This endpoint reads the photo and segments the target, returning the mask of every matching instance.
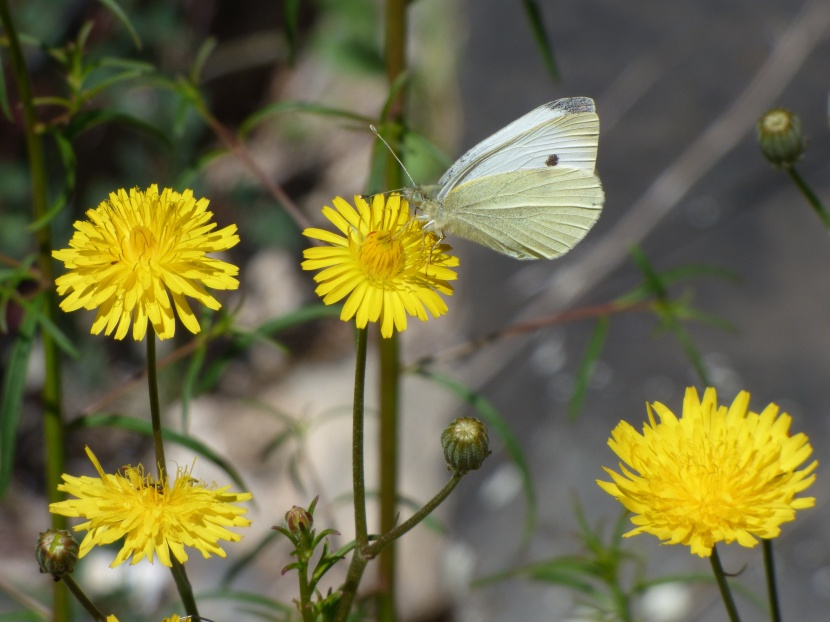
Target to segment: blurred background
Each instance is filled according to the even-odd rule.
[[[401,543],[401,608],[407,620],[587,620],[575,592],[548,582],[516,577],[476,587],[476,580],[550,558],[583,551],[574,505],[609,534],[620,507],[594,484],[617,460],[605,443],[619,419],[640,427],[647,401],[661,401],[679,414],[686,386],[702,387],[681,344],[647,312],[614,315],[577,418],[567,414],[594,326],[592,320],[556,323],[522,336],[503,337],[463,358],[445,351],[518,322],[610,302],[643,283],[628,249],[638,243],[657,272],[704,263],[734,277],[684,280],[670,294],[730,327],[693,320],[685,324],[725,403],[746,389],[756,411],[773,401],[793,416],[793,432],[806,432],[822,465],[830,433],[830,332],[826,328],[830,299],[828,232],[784,173],[771,168],[757,150],[753,124],[764,110],[781,104],[799,114],[810,144],[799,170],[820,197],[830,197],[828,90],[830,4],[819,0],[706,0],[684,3],[565,0],[535,3],[554,55],[556,80],[536,44],[524,2],[421,0],[410,5],[408,121],[446,154],[440,158],[418,141],[404,147],[408,168],[418,183],[433,182],[460,153],[539,104],[565,96],[594,97],[602,125],[597,166],[607,196],[599,224],[578,248],[555,262],[520,262],[462,241],[450,240],[462,261],[448,316],[411,327],[401,338],[404,363],[435,355],[434,368],[473,387],[494,404],[519,442],[535,488],[536,529],[525,534],[530,507],[520,472],[499,435],[491,434],[493,454],[480,471],[468,475],[439,513],[441,528],[420,528]],[[239,326],[252,328],[315,301],[311,277],[298,269],[305,243],[296,225],[243,161],[224,150],[215,133],[178,90],[154,81],[146,62],[172,81],[191,72],[207,39],[216,44],[204,58],[199,85],[207,109],[226,129],[243,134],[249,155],[316,225],[330,199],[366,191],[374,141],[365,122],[268,106],[300,101],[376,118],[388,93],[382,58],[382,5],[369,0],[299,2],[295,47],[288,46],[283,2],[120,1],[142,41],[141,49],[104,2],[29,0],[12,4],[19,29],[49,46],[65,47],[89,20],[94,24],[86,43],[90,60],[119,56],[136,62],[136,79],[117,84],[84,106],[119,111],[119,117],[68,127],[77,166],[67,208],[55,219],[55,247],[66,246],[73,222],[117,188],[158,184],[208,197],[219,225],[237,223],[242,241],[226,258],[240,266],[242,287],[223,300]],[[194,560],[193,583],[213,586],[240,557],[257,545],[290,507],[321,495],[320,519],[350,537],[349,427],[353,355],[351,327],[332,319],[299,326],[237,352],[228,341],[210,345],[204,377],[189,400],[181,401],[182,362],[163,372],[169,420],[229,458],[255,494],[254,525],[225,562]],[[46,528],[37,392],[41,362],[33,359],[12,487],[0,507],[0,577],[35,595],[48,590],[30,554],[38,532]],[[93,315],[80,312],[61,319],[83,356],[66,362],[67,418],[99,411],[146,416],[144,384],[111,396],[142,370],[143,346],[86,335]],[[830,607],[830,530],[824,517],[830,486],[821,465],[812,493],[818,504],[786,526],[777,552],[784,618],[821,621]],[[401,493],[416,502],[428,499],[447,479],[438,437],[454,416],[476,414],[437,384],[405,375],[403,387]],[[18,110],[15,124],[0,119],[0,243],[3,255],[19,259],[32,252],[28,176]],[[112,572],[107,555],[84,564],[89,583],[116,602],[127,594],[136,619],[150,619],[172,597],[166,569],[144,565]],[[714,584],[696,583],[652,591],[638,605],[638,617],[653,622],[726,619]],[[82,446],[89,443],[107,469],[146,459],[151,445],[125,432],[100,429],[70,435],[69,473],[90,471]],[[276,542],[231,584],[291,601],[295,578],[278,573],[287,562],[288,544]],[[647,576],[709,572],[709,564],[679,547],[660,547],[651,536],[638,536],[624,546],[645,559]],[[28,59],[38,95],[66,96],[67,86],[61,55],[30,45]],[[751,592],[764,593],[760,551],[728,547],[721,552],[728,572],[738,573]],[[57,147],[46,141],[57,195],[66,176]],[[740,600],[746,620],[766,619],[756,602]],[[216,621],[240,615],[219,601],[210,616]],[[221,481],[223,473],[200,461],[200,476]],[[188,465],[194,455],[179,447],[167,458]],[[40,116],[59,126],[60,108],[43,107]],[[167,354],[193,338],[180,329]],[[0,612],[20,609],[11,599],[0,595]],[[11,340],[0,335],[4,361]]]

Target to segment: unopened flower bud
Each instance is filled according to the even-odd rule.
[[[308,533],[311,529],[313,525],[313,516],[304,508],[295,505],[285,515],[285,520],[286,526],[290,533],[296,536]]]
[[[805,141],[801,129],[801,123],[798,116],[783,108],[775,108],[768,111],[758,120],[756,128],[759,145],[765,158],[776,167],[789,166],[795,163],[802,155],[805,149]]]
[[[461,474],[480,468],[486,458],[490,454],[489,447],[489,437],[486,427],[479,420],[469,417],[455,419],[444,431],[441,438],[445,458],[449,469]]]
[[[40,533],[35,552],[41,573],[47,573],[57,580],[63,576],[73,572],[78,558],[79,544],[68,530],[57,530],[51,529]]]

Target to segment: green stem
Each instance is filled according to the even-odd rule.
[[[96,622],[106,622],[106,617],[87,596],[74,580],[71,574],[67,574],[60,578],[61,580],[75,597],[87,612],[94,618]]]
[[[776,581],[774,556],[772,540],[766,539],[762,539],[763,553],[770,613],[772,622],[781,622],[780,604],[778,597]]]
[[[740,622],[740,620],[735,603],[728,585],[726,576],[720,561],[717,549],[713,547],[710,560],[715,577],[726,609],[731,622]]]
[[[345,622],[348,618],[362,576],[369,559],[363,553],[368,544],[368,536],[365,495],[364,462],[364,403],[367,350],[367,329],[357,329],[356,359],[353,410],[352,456],[353,468],[353,490],[356,542],[357,542],[347,574],[346,580],[341,588],[341,598],[333,622]]]
[[[193,620],[199,620],[200,618],[191,583],[188,579],[184,565],[173,555],[171,555],[171,571],[186,612]]]
[[[793,166],[783,167],[792,180],[807,200],[827,229],[830,230],[830,215],[817,196],[807,184]]]
[[[364,549],[364,553],[366,557],[371,558],[381,552],[385,547],[404,535],[427,517],[434,509],[438,507],[455,488],[458,484],[463,476],[461,473],[455,472],[452,477],[437,494],[410,518],[390,531],[385,533]]]
[[[380,340],[380,409],[379,413],[380,469],[380,533],[385,534],[395,527],[398,517],[398,448],[399,444],[398,407],[400,372],[398,334],[394,333],[390,338]],[[396,548],[393,544],[384,548],[378,559],[379,605],[378,619],[385,622],[395,620]]]
[[[7,0],[0,0],[0,17],[7,40],[12,67],[22,108],[31,185],[33,217],[37,222],[48,213],[46,174],[42,143],[37,131],[38,122],[33,101],[33,93],[23,53]],[[59,502],[63,497],[56,488],[61,482],[61,474],[65,471],[64,424],[61,403],[61,378],[59,353],[56,343],[47,331],[41,333],[45,365],[45,377],[43,391],[43,416],[45,455],[45,482],[49,502]],[[54,281],[53,265],[51,256],[52,246],[50,225],[38,227],[36,234],[39,257],[39,267],[43,281],[51,285]],[[69,596],[63,583],[59,582],[54,586],[53,622],[65,622],[70,619]],[[50,286],[44,311],[45,320],[55,323],[57,313],[56,292]],[[67,524],[66,517],[52,513],[51,520],[53,529],[65,529]]]
[[[357,341],[353,407],[353,433],[352,437],[353,485],[354,510],[356,539],[358,549],[364,548],[368,543],[368,536],[365,493],[364,458],[364,403],[368,329],[357,329]]]
[[[311,603],[312,591],[308,579],[308,561],[305,557],[307,554],[303,552],[304,558],[299,561],[301,562],[298,569],[300,600],[300,611],[304,622],[315,622],[315,617],[312,610]]]
[[[151,326],[146,336],[147,346],[147,371],[151,417],[158,481],[167,489],[168,482],[163,441],[158,383],[156,348],[156,333]],[[171,571],[179,594],[181,598],[187,614],[197,620],[199,615],[192,588],[183,565],[175,556],[171,554]]]
[[[398,429],[399,411],[398,402],[400,366],[397,333],[390,338],[380,340],[380,427],[379,431],[380,451],[380,533],[386,533],[394,528],[398,515],[398,452],[399,448]],[[385,39],[385,59],[387,79],[391,86],[406,69],[407,19],[407,0],[386,0]],[[393,544],[383,549],[378,562],[378,579],[379,587],[377,619],[381,622],[394,622],[396,618],[396,550]],[[404,122],[405,89],[401,88],[389,105],[389,120],[394,121],[395,133],[392,137],[394,144],[399,144]],[[394,158],[388,157],[386,171],[386,188],[402,188],[403,172]]]
[[[158,481],[166,486],[167,482],[166,471],[166,462],[163,441],[158,384],[156,353],[156,333],[151,326],[146,336],[147,348],[147,370],[150,406],[156,466],[158,475]]]

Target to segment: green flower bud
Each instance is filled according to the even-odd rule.
[[[798,116],[783,108],[775,108],[768,111],[758,120],[756,128],[759,145],[765,158],[776,167],[791,166],[801,157],[805,149],[805,141],[801,129],[801,123]]]
[[[68,530],[58,530],[50,529],[40,534],[36,548],[35,553],[41,572],[51,574],[56,581],[65,575],[73,572],[78,558],[79,544]]]
[[[441,440],[448,469],[462,474],[480,468],[486,458],[490,454],[488,433],[486,427],[479,420],[469,417],[455,419],[445,430],[442,434]]]
[[[309,533],[313,526],[313,517],[310,512],[303,508],[295,505],[285,515],[285,521],[286,527],[292,535],[297,536]]]

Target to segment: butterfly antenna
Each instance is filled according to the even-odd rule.
[[[380,134],[374,125],[369,125],[370,129],[376,136],[387,148],[391,154],[394,158],[399,164],[404,171],[411,182],[413,187],[417,185],[407,169],[391,147],[388,143]]]

